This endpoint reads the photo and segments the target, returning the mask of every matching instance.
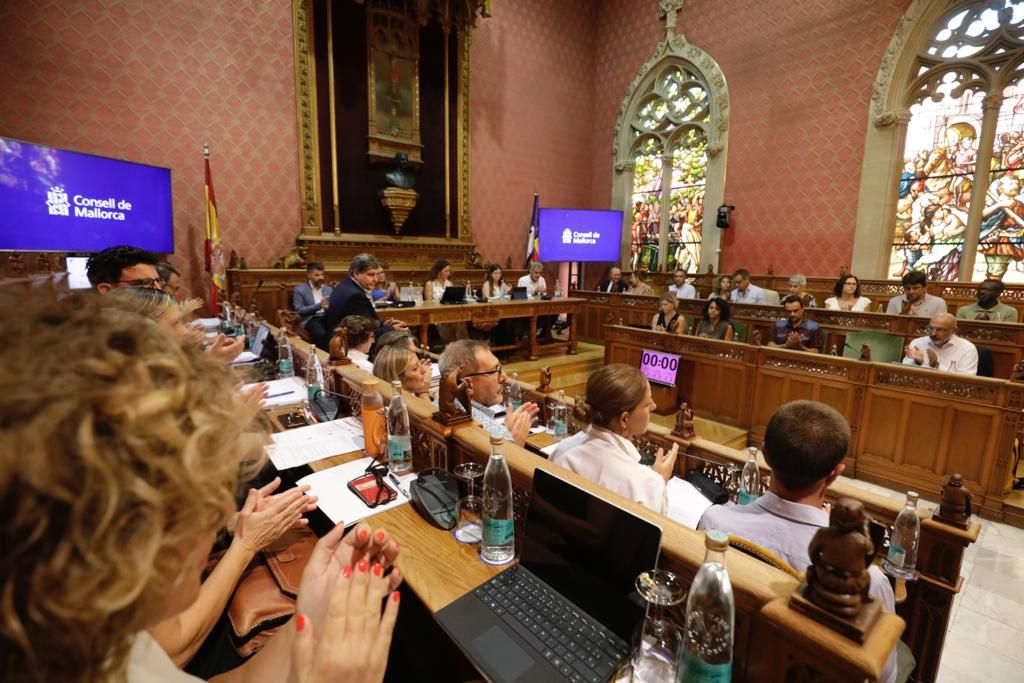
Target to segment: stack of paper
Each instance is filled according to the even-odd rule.
[[[305,381],[296,377],[282,379],[265,382],[268,388],[267,393],[261,404],[263,408],[282,406],[301,402],[306,399],[307,393]],[[241,389],[246,390],[260,383],[245,384]]]
[[[350,428],[340,420],[317,424],[272,434],[273,444],[266,446],[267,454],[277,469],[281,470],[306,464],[329,457],[362,450],[364,443],[361,435],[354,434]]]

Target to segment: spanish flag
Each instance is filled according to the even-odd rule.
[[[535,191],[533,201],[533,206],[527,246],[526,267],[529,267],[531,263],[540,261],[539,250],[539,196]]]
[[[210,305],[211,309],[216,313],[219,298],[225,294],[226,282],[224,258],[220,240],[217,210],[209,158],[209,147],[204,144],[205,178],[205,225],[206,229],[205,250],[205,267],[211,278]]]

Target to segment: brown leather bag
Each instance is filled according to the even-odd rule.
[[[236,651],[243,659],[255,654],[295,612],[295,602],[302,574],[318,539],[305,528],[287,532],[273,548],[262,551],[248,567],[237,585],[227,610],[228,619],[232,629],[231,640]]]

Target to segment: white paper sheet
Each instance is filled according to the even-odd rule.
[[[698,523],[705,510],[713,504],[699,490],[687,481],[678,477],[672,477],[667,483],[667,493],[668,503],[667,516],[679,522],[692,529],[696,529]]]
[[[300,402],[304,400],[307,394],[305,380],[296,377],[274,380],[264,383],[268,385],[267,396],[261,403],[263,408],[282,406]],[[245,384],[241,389],[245,390],[260,383]]]
[[[231,365],[251,363],[259,360],[259,357],[249,351],[243,351],[231,361]]]
[[[302,465],[336,455],[348,453],[362,449],[364,444],[361,434],[357,435],[339,421],[332,421],[272,434],[273,444],[266,446],[267,454],[277,469],[281,470]]]
[[[190,323],[194,326],[201,327],[207,330],[217,330],[221,323],[220,318],[200,318],[195,320]]]
[[[367,457],[315,473],[298,480],[299,485],[306,484],[310,486],[309,495],[318,497],[317,505],[322,512],[335,523],[343,523],[347,526],[378,513],[410,502],[402,491],[408,491],[410,482],[418,476],[414,473],[397,476],[401,484],[397,498],[392,502],[372,508],[367,507],[347,486],[348,482],[363,474],[371,459]],[[385,478],[389,485],[395,489],[394,483]]]

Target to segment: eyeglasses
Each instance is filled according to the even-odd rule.
[[[488,371],[477,372],[473,373],[469,373],[461,376],[465,378],[477,376],[482,376],[496,374],[499,376],[502,374],[502,366],[499,364],[496,368]]]
[[[166,283],[164,279],[160,278],[152,279],[154,278],[138,278],[140,279],[126,280],[119,280],[118,283],[127,285],[131,287],[144,288],[153,288],[155,285],[162,288]]]

